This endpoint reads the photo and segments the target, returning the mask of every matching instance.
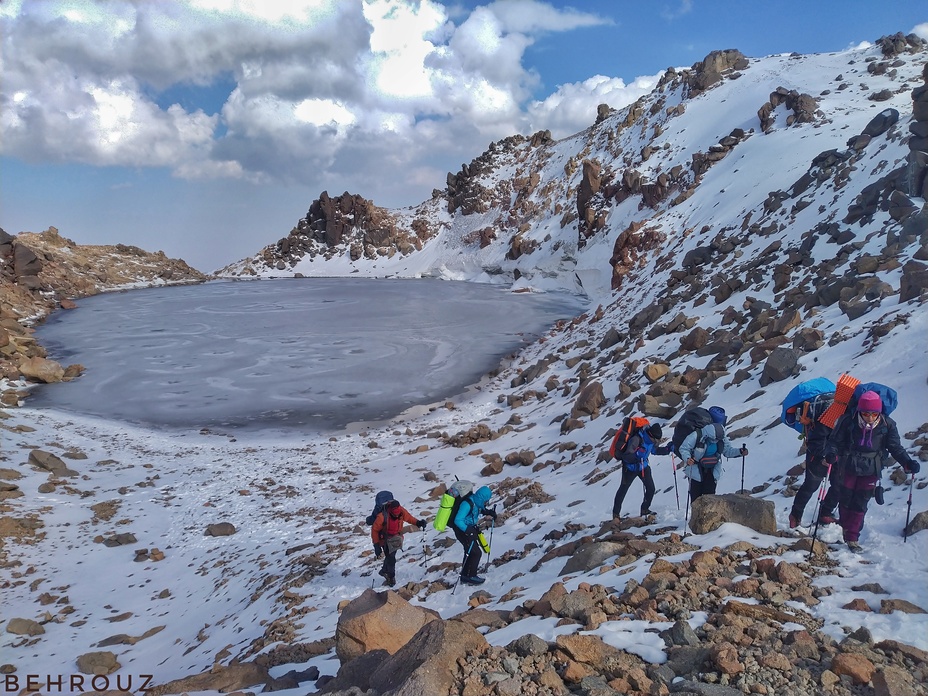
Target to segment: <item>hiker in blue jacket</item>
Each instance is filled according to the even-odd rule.
[[[702,494],[715,494],[718,482],[724,470],[721,459],[722,455],[729,458],[748,455],[748,450],[743,445],[739,450],[732,445],[724,429],[727,418],[724,410],[720,407],[715,406],[708,409],[713,422],[689,434],[680,446],[679,451],[681,462],[678,468],[683,468],[685,474],[690,481],[689,493],[691,504]]]
[[[620,518],[622,503],[633,480],[640,479],[644,486],[644,494],[640,510],[640,516],[656,514],[649,508],[656,490],[649,464],[649,454],[666,455],[672,453],[672,444],[660,446],[656,444],[664,437],[661,426],[655,423],[642,428],[630,436],[624,448],[618,458],[623,462],[621,483],[615,495],[612,514],[615,519]]]
[[[480,530],[479,525],[481,515],[486,515],[492,518],[495,522],[497,515],[495,507],[489,510],[486,506],[492,494],[488,486],[482,486],[473,493],[462,500],[452,522],[452,528],[457,539],[462,543],[465,553],[462,563],[461,583],[475,585],[484,583],[485,579],[477,575],[482,554],[482,550],[477,539]]]

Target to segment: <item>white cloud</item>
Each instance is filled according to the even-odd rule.
[[[548,117],[569,131],[591,124],[596,105],[631,90],[621,82],[584,96],[585,83],[565,86],[539,105],[528,102],[539,77],[524,66],[525,51],[541,34],[603,23],[594,15],[533,0],[494,2],[453,20],[447,7],[431,0],[366,0],[360,3],[320,0],[265,2],[257,0],[193,0],[159,3],[112,0],[106,3],[66,2],[26,2],[4,6],[4,80],[0,87],[0,147],[4,154],[34,161],[76,161],[104,166],[169,167],[177,177],[231,177],[299,182],[370,161],[430,173],[440,157],[483,151],[490,140],[528,130],[531,125]],[[216,105],[206,112],[195,103],[161,103],[160,94],[178,86],[203,95],[231,82],[233,89],[212,96]],[[420,144],[424,132],[430,135],[429,148]]]
[[[596,118],[598,106],[604,103],[615,109],[619,109],[632,103],[640,97],[650,92],[657,84],[662,73],[652,76],[637,77],[634,82],[628,85],[620,78],[613,78],[597,75],[582,82],[561,85],[557,91],[544,100],[533,102],[527,110],[535,129],[550,129],[554,138],[562,138],[577,132],[578,124],[582,128],[592,125]]]
[[[917,25],[912,29],[912,33],[916,34],[918,36],[923,39],[928,40],[928,23],[922,23]]]

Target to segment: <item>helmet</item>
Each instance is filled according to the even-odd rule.
[[[874,391],[865,391],[860,397],[858,401],[857,408],[857,412],[876,412],[878,413],[882,411],[882,400],[878,393]]]
[[[713,406],[708,409],[712,422],[724,425],[727,420],[727,416],[724,409],[717,406]]]

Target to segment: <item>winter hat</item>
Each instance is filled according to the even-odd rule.
[[[874,391],[865,391],[860,397],[858,401],[857,410],[859,412],[876,412],[878,413],[882,411],[882,402],[878,393]]]
[[[727,417],[724,409],[717,406],[713,406],[708,409],[712,422],[724,425],[727,421]]]
[[[647,427],[647,431],[652,440],[656,441],[661,439],[663,436],[662,428],[659,424],[655,423]]]

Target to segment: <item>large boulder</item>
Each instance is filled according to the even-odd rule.
[[[873,118],[863,130],[861,134],[876,137],[888,131],[899,119],[900,115],[899,111],[893,108],[888,108],[883,111]]]
[[[928,267],[924,264],[913,261],[908,261],[903,267],[903,273],[900,285],[900,302],[905,302],[919,297],[928,287]]]
[[[557,648],[573,661],[588,666],[597,672],[610,679],[619,678],[633,670],[640,668],[643,664],[640,658],[609,645],[598,635],[571,634],[556,636],[556,642]]]
[[[227,666],[217,664],[205,672],[154,686],[144,692],[148,696],[162,696],[170,694],[181,694],[192,692],[208,691],[222,693],[242,692],[250,687],[264,686],[272,684],[274,680],[269,676],[267,669],[254,663],[234,663]]]
[[[801,354],[798,350],[791,348],[783,347],[779,347],[772,350],[766,361],[764,368],[759,381],[761,386],[766,386],[774,382],[782,381],[797,373],[799,366],[798,362]]]
[[[600,408],[606,404],[606,400],[603,392],[603,388],[601,383],[593,381],[583,388],[578,397],[572,411],[572,417],[578,418],[587,415],[594,418],[599,415]]]
[[[43,270],[43,263],[37,256],[33,250],[16,240],[12,241],[14,275],[18,278],[29,276],[36,276]]]
[[[625,548],[622,543],[603,541],[593,541],[580,547],[570,558],[560,572],[560,575],[588,572],[601,566],[608,559],[622,554]]]
[[[690,520],[690,527],[694,534],[703,534],[713,531],[726,522],[737,523],[764,534],[775,534],[777,530],[775,515],[775,506],[773,502],[738,494],[725,494],[723,495],[702,495],[693,502]]]
[[[22,360],[19,365],[20,371],[25,378],[35,381],[45,383],[54,383],[61,382],[65,376],[65,369],[56,361],[37,356],[33,356]]]
[[[418,633],[393,655],[383,661],[370,677],[369,685],[379,693],[389,692],[393,696],[427,696],[450,693],[454,682],[454,676],[457,664],[467,656],[484,654],[490,647],[483,635],[470,625],[454,620],[428,622]]]
[[[34,449],[29,452],[28,464],[42,470],[47,471],[57,477],[77,477],[79,472],[69,469],[62,459],[49,452],[38,449]]]
[[[426,624],[439,619],[440,615],[435,611],[411,605],[394,591],[378,592],[368,589],[347,605],[339,617],[335,631],[336,653],[342,664],[372,650],[382,649],[393,655],[404,645]]]

